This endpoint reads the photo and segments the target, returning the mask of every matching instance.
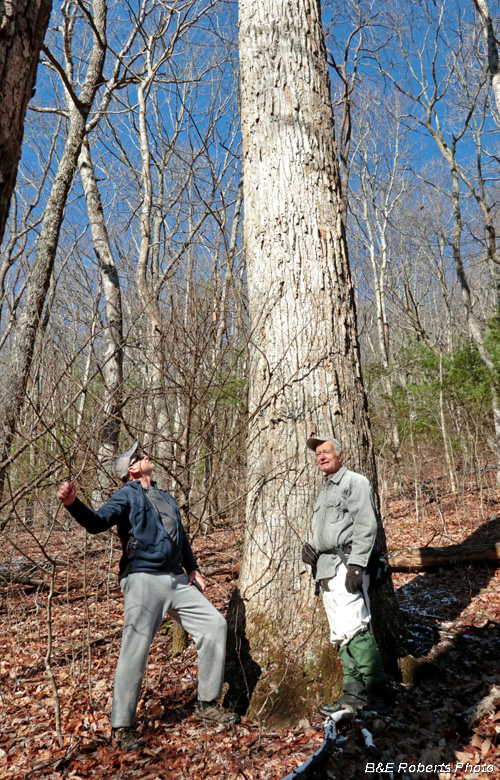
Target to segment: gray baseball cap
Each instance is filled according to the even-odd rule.
[[[318,436],[314,435],[309,438],[306,443],[307,447],[311,450],[315,452],[316,448],[321,444],[328,441],[332,441],[335,445],[338,452],[342,450],[341,444],[335,437],[331,435],[325,436]]]
[[[117,457],[113,464],[113,472],[118,479],[123,480],[127,477],[131,459],[137,450],[139,445],[138,441],[136,441],[131,448]]]

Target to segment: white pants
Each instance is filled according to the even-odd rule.
[[[333,645],[346,645],[357,635],[364,632],[369,625],[371,619],[369,599],[368,595],[369,577],[365,572],[363,576],[363,593],[359,592],[352,594],[345,589],[345,581],[347,570],[345,564],[341,563],[334,577],[322,580],[323,601],[330,628],[330,640]]]

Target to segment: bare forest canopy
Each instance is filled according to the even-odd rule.
[[[244,39],[238,40],[238,11],[253,4],[226,0],[119,0],[65,0],[54,4],[41,50],[34,92],[32,69],[16,82],[4,44],[10,45],[14,13],[23,17],[25,6],[16,0],[0,8],[0,97],[7,95],[18,122],[16,135],[21,153],[0,255],[0,528],[6,564],[2,580],[33,589],[44,601],[46,656],[37,658],[36,670],[51,687],[48,719],[63,745],[64,717],[53,671],[51,608],[70,592],[72,555],[101,556],[88,586],[86,562],[77,575],[84,580],[84,611],[90,633],[90,590],[109,602],[116,541],[109,535],[105,547],[76,535],[54,494],[61,480],[71,477],[88,503],[99,506],[117,486],[109,470],[114,456],[137,438],[157,462],[157,481],[177,499],[192,542],[204,551],[222,533],[231,555],[217,557],[213,575],[228,577],[217,598],[225,611],[237,583],[246,503],[252,466],[248,432],[286,387],[299,394],[304,363],[295,365],[292,352],[299,340],[313,365],[316,331],[309,321],[293,322],[289,344],[273,357],[262,348],[263,324],[250,305],[251,261],[243,236],[245,220],[243,157],[241,70]],[[310,0],[310,7],[321,6],[335,125],[334,168],[340,172],[337,203],[339,235],[346,237],[356,306],[363,378],[375,450],[382,515],[400,500],[407,504],[396,540],[407,532],[426,552],[407,555],[400,565],[412,571],[427,562],[426,512],[435,512],[440,546],[467,538],[463,526],[450,530],[450,515],[474,503],[478,527],[488,518],[500,480],[500,144],[500,0]],[[291,592],[302,587],[295,574],[301,540],[291,517],[281,571],[295,579]],[[282,17],[271,21],[268,33],[282,56],[287,29]],[[285,84],[286,122],[298,123],[302,107]],[[298,272],[292,281],[310,304],[327,286],[311,290]],[[297,212],[278,215],[309,232],[300,208],[301,192],[294,192]],[[0,171],[6,185],[0,203],[6,214],[14,173]],[[335,307],[335,346],[346,331]],[[28,17],[41,7],[47,17],[50,4],[32,0]],[[458,551],[466,561],[478,553],[475,544]],[[271,289],[263,291],[265,304],[272,298],[274,269],[270,266]],[[111,640],[119,634],[119,618],[113,613]],[[451,555],[434,551],[433,568]],[[259,460],[255,472],[267,486],[266,474]],[[450,508],[448,514],[441,498],[445,484]],[[486,540],[496,562],[495,538]],[[289,521],[287,506],[276,509]],[[251,370],[260,366],[259,385]]]
[[[246,301],[245,252],[241,237],[241,144],[238,91],[237,9],[234,3],[178,0],[167,7],[148,0],[137,4],[63,3],[54,7],[41,56],[35,93],[27,112],[21,162],[3,246],[0,273],[0,369],[5,403],[2,461],[4,523],[13,515],[29,520],[33,512],[53,515],[52,486],[62,475],[73,474],[90,492],[109,490],[109,480],[96,467],[134,435],[150,446],[164,469],[163,480],[180,499],[193,532],[219,514],[242,512],[247,380],[247,346],[254,336],[249,330]],[[446,471],[458,490],[457,470],[499,461],[500,436],[497,392],[499,371],[498,116],[491,62],[481,16],[471,1],[454,3],[324,2],[322,11],[329,61],[351,266],[355,281],[360,341],[382,491],[393,491]],[[86,136],[81,155],[69,159],[68,149]],[[498,3],[489,3],[494,30],[498,24]],[[86,127],[76,125],[85,101]],[[95,69],[100,41],[103,75]],[[96,37],[93,14],[105,31]]]
[[[286,344],[273,375],[249,396],[252,360],[276,362],[260,345],[259,322],[249,311],[243,192],[239,46],[237,4],[220,0],[176,0],[168,5],[151,0],[113,4],[67,0],[53,8],[25,121],[22,153],[0,259],[0,526],[12,541],[18,523],[45,535],[61,518],[54,487],[70,475],[88,500],[98,506],[115,487],[109,466],[116,453],[137,437],[158,462],[157,480],[176,497],[193,539],[222,518],[242,519],[245,511],[248,426],[273,403],[278,373],[292,387],[300,373]],[[500,290],[498,240],[498,2],[336,2],[321,3],[341,182],[339,198],[354,285],[363,374],[374,440],[381,499],[413,489],[417,519],[425,480],[445,475],[455,496],[461,494],[464,473],[500,462]],[[318,333],[299,321],[296,337],[313,345]],[[287,32],[277,17],[272,30],[277,45]],[[290,116],[301,113],[290,96]]]

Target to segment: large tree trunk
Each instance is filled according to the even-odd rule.
[[[0,5],[0,201],[0,245],[3,239],[11,198],[15,185],[24,131],[24,121],[28,103],[32,96],[35,83],[40,51],[48,24],[52,7],[52,0],[4,0]]]
[[[9,453],[15,430],[17,418],[23,403],[32,361],[35,342],[53,269],[67,197],[71,187],[85,133],[85,124],[98,86],[102,81],[102,72],[106,48],[106,0],[94,0],[93,7],[94,42],[86,76],[79,95],[71,111],[68,133],[53,185],[45,208],[34,262],[24,299],[23,308],[18,321],[10,353],[4,388],[0,429],[0,497],[2,496],[5,476],[9,463]]]
[[[347,256],[327,64],[318,0],[240,0],[240,49],[245,205],[245,240],[247,256],[251,342],[250,346],[247,522],[239,588],[231,606],[230,621],[236,632],[236,654],[245,668],[244,681],[253,714],[283,721],[295,719],[311,708],[313,698],[329,694],[340,669],[328,642],[324,613],[316,613],[311,580],[300,558],[301,543],[310,537],[311,511],[322,480],[305,442],[310,433],[330,431],[343,441],[348,466],[367,475],[376,489],[376,470],[360,364],[353,288]],[[397,626],[398,612],[393,595],[385,593],[386,620],[391,629]],[[234,682],[234,664],[228,670],[235,694],[246,695]]]

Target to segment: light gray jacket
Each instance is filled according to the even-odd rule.
[[[375,541],[377,526],[372,493],[369,481],[364,476],[348,470],[344,465],[340,470],[327,478],[319,494],[314,508],[312,522],[313,538],[312,545],[315,551],[320,554],[317,566],[316,580],[333,577],[342,560],[338,556],[327,551],[337,547],[353,546],[347,558],[349,563],[366,567]]]

